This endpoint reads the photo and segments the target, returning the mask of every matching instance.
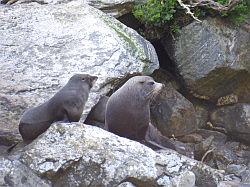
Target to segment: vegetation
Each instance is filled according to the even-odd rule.
[[[233,22],[238,24],[245,20],[250,15],[250,11],[249,0],[219,0],[215,1],[211,0],[204,1],[198,0],[194,1],[188,0],[185,1],[185,5],[181,0],[149,0],[144,4],[140,4],[136,5],[133,11],[134,16],[146,25],[150,27],[154,26],[159,27],[164,27],[166,24],[171,25],[170,28],[173,32],[178,31],[178,26],[181,26],[177,24],[178,20],[183,19],[183,15],[187,17],[189,13],[193,18],[198,19],[204,16],[209,15],[226,17],[233,21]],[[187,14],[182,14],[185,10]]]

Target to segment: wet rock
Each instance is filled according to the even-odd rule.
[[[49,182],[40,178],[27,167],[17,160],[11,160],[6,158],[0,157],[0,186],[5,186],[9,187],[16,186],[24,187],[37,185],[35,186],[42,186],[46,187],[51,186]]]
[[[153,124],[160,130],[162,134],[169,137],[173,135],[176,137],[182,136],[194,132],[197,128],[196,117],[194,108],[191,102],[186,99],[171,86],[171,84],[167,84],[163,89],[161,93],[157,96],[151,107],[151,119]]]
[[[11,132],[18,132],[17,128],[20,117],[24,111],[31,107],[36,106],[53,96],[68,80],[74,73],[86,73],[98,76],[98,79],[94,87],[91,91],[88,102],[86,104],[81,121],[84,121],[91,108],[96,104],[100,96],[109,92],[114,85],[116,80],[130,73],[135,73],[150,74],[159,67],[158,59],[153,46],[136,32],[98,10],[83,3],[74,1],[73,2],[54,5],[42,5],[35,3],[24,4],[9,6],[2,6],[0,13],[0,82],[0,128],[5,127]]]
[[[242,103],[230,106],[224,106],[214,111],[211,115],[211,120],[214,126],[222,127],[226,129],[227,132],[236,138],[247,142],[250,143],[250,104],[247,104]]]
[[[69,186],[115,186],[123,182],[130,182],[137,186],[157,186],[161,184],[171,184],[167,186],[174,186],[174,184],[194,184],[194,180],[198,181],[202,178],[204,181],[209,180],[211,184],[216,184],[224,178],[222,173],[194,160],[190,159],[171,150],[164,150],[164,153],[158,154],[151,149],[137,142],[120,137],[96,127],[85,125],[80,123],[62,124],[58,123],[52,125],[47,131],[32,143],[26,147],[24,152],[21,153],[21,162],[33,170],[38,176],[42,176],[46,179],[52,182],[54,186],[68,185]]]
[[[180,35],[176,40],[171,43],[167,38],[167,37],[162,40],[169,55],[176,64],[181,75],[182,75],[187,86],[196,97],[211,100],[215,102],[221,97],[233,94],[237,97],[238,102],[250,102],[250,67],[249,63],[250,59],[250,55],[249,51],[250,47],[250,32],[243,28],[231,25],[223,20],[216,18],[208,18],[202,21],[202,23],[194,22],[186,26],[180,31]]]

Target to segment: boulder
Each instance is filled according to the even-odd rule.
[[[131,12],[133,7],[136,3],[143,3],[147,1],[143,0],[84,0],[81,2],[83,2],[100,10],[111,16],[118,17]],[[22,4],[27,3],[36,2],[40,4],[58,4],[67,3],[72,1],[74,0],[0,0],[0,3],[6,4],[14,4],[12,3],[18,4]]]
[[[51,186],[50,182],[42,179],[39,177],[29,168],[16,159],[10,159],[2,157],[0,157],[0,186],[8,186],[6,187],[16,186],[24,187],[31,186],[35,186],[33,185],[47,187]]]
[[[220,108],[215,110],[211,115],[211,121],[214,126],[221,127],[225,128],[227,132],[235,137],[235,138],[240,139],[249,143],[250,143],[250,104],[241,103],[230,106],[224,106]]]
[[[157,96],[152,104],[151,109],[151,118],[153,124],[160,130],[162,134],[169,137],[173,135],[177,137],[189,134],[193,132],[197,129],[197,124],[195,111],[194,107],[190,101],[189,101],[173,88],[171,84],[166,84],[161,93]]]
[[[208,18],[202,21],[202,23],[194,22],[182,28],[179,37],[171,42],[168,37],[163,38],[162,42],[171,59],[175,62],[180,73],[184,79],[186,85],[196,97],[210,100],[216,102],[220,97],[234,95],[233,101],[225,102],[222,103],[246,102],[250,102],[250,55],[249,51],[250,47],[250,32],[246,29],[242,27],[231,25],[223,20],[216,18]]]
[[[150,74],[159,67],[158,58],[152,45],[133,30],[127,27],[115,19],[88,5],[83,3],[74,1],[74,2],[52,5],[41,5],[37,3],[19,4],[11,6],[2,6],[0,13],[0,82],[0,125],[1,131],[8,132],[18,132],[17,128],[20,117],[24,111],[31,107],[36,106],[52,97],[61,87],[63,87],[71,76],[76,73],[86,73],[98,76],[98,80],[92,89],[81,120],[83,121],[93,105],[95,105],[101,95],[108,93],[117,81],[124,76],[131,73],[135,73]]]
[[[79,123],[55,123],[43,134],[23,149],[11,155],[12,159],[28,168],[39,178],[43,178],[44,182],[56,186],[116,186],[121,183],[129,182],[136,186],[194,186],[195,181],[198,185],[203,181],[204,183],[208,182],[214,186],[224,179],[223,172],[211,168],[199,162],[181,155],[174,151],[166,149],[159,154],[147,147],[137,142],[124,138],[118,136],[103,130],[100,128]],[[9,170],[11,168],[6,168],[5,171]],[[1,177],[5,178],[5,173]],[[2,167],[2,159],[0,164]],[[13,168],[13,165],[8,166]]]

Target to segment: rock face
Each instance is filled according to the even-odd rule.
[[[145,74],[151,74],[159,65],[158,60],[154,49],[152,45],[133,30],[128,28],[113,18],[106,15],[100,11],[80,2],[70,2],[70,3],[51,5],[41,5],[36,3],[20,4],[13,6],[2,6],[0,12],[0,80],[0,124],[1,130],[17,132],[17,125],[21,115],[27,108],[38,105],[53,96],[68,80],[74,73],[86,73],[98,76],[98,79],[90,94],[90,98],[86,104],[82,119],[84,120],[91,107],[96,103],[101,95],[109,92],[114,81],[127,74],[137,72]]]
[[[240,102],[250,102],[250,55],[249,51],[250,47],[250,32],[239,27],[235,28],[217,19],[208,19],[200,23],[194,22],[182,29],[179,36],[176,41],[173,42],[173,46],[170,46],[168,40],[164,41],[163,42],[170,56],[176,63],[179,71],[188,87],[193,93],[195,96],[216,101],[221,97],[233,94],[237,97],[236,100]],[[175,50],[172,51],[168,50],[171,48]]]
[[[237,138],[246,141],[250,143],[250,104],[247,104],[242,103],[231,106],[225,106],[218,109],[214,111],[211,115],[211,119],[214,126],[217,126],[225,128],[228,133],[231,134]]]
[[[47,187],[51,186],[50,183],[45,180],[43,180],[39,177],[29,168],[17,160],[13,160],[5,158],[0,158],[0,186],[21,186],[19,187],[35,186],[33,185]]]
[[[197,123],[196,119],[195,110],[191,102],[186,99],[171,86],[171,84],[167,84],[163,90],[156,98],[151,107],[151,113],[152,123],[160,130],[163,135],[167,136],[171,136],[173,135],[177,137],[185,135],[194,132],[197,128]]]
[[[137,142],[120,137],[96,127],[77,123],[65,124],[67,123],[58,123],[52,125],[47,131],[26,147],[8,158],[0,159],[0,178],[1,184],[6,184],[6,179],[10,169],[17,171],[27,171],[26,176],[28,181],[32,180],[42,182],[47,185],[60,186],[116,186],[122,182],[129,182],[136,186],[185,186],[189,187],[194,186],[194,183],[199,184],[203,181],[209,182],[213,186],[223,179],[222,173],[217,170],[212,169],[201,163],[180,155],[174,151],[170,150],[165,150],[158,154],[151,149]],[[17,174],[13,173],[9,183],[13,183],[16,177],[20,178],[24,175],[16,176]],[[15,162],[9,160],[15,158]]]
[[[85,0],[81,1],[83,2],[100,10],[101,10],[107,14],[115,17],[119,17],[132,11],[132,9],[136,2],[137,3],[142,3],[147,2],[144,0]],[[8,2],[12,4],[12,3],[16,2],[16,4],[35,2],[42,4],[59,4],[71,2],[73,0],[0,0],[0,2],[4,2],[2,3]]]
[[[132,9],[135,3],[143,3],[147,1],[143,0],[86,0],[87,3],[92,6],[99,9],[108,14],[112,16],[117,17],[121,16],[132,11]]]

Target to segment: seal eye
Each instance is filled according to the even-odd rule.
[[[141,81],[138,83],[142,84],[146,81]]]
[[[151,81],[151,82],[146,83],[149,85],[154,85],[155,82]]]

